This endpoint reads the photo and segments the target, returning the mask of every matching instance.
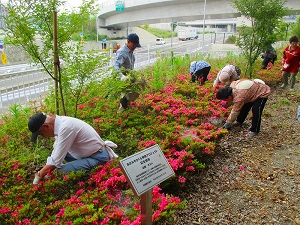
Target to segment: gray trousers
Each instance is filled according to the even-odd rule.
[[[68,172],[73,171],[75,172],[81,170],[85,171],[89,171],[94,168],[100,165],[102,165],[109,161],[109,156],[107,150],[99,150],[99,152],[98,154],[94,154],[93,156],[80,159],[76,159],[70,154],[68,152],[64,160],[68,162],[62,166],[63,167],[57,169],[57,171],[62,172]]]
[[[283,82],[284,86],[287,86],[288,84],[288,77],[291,76],[290,79],[290,88],[294,88],[295,83],[296,79],[297,72],[295,73],[291,73],[284,71],[283,70],[282,77],[282,84]]]

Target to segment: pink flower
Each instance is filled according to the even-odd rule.
[[[56,217],[63,217],[65,213],[65,209],[63,208],[62,207],[56,215]]]
[[[17,177],[18,182],[22,181],[22,178],[20,174],[18,174]]]
[[[85,108],[86,105],[84,104],[80,105],[79,106],[78,104],[77,109],[81,109],[80,110]]]
[[[30,220],[28,219],[24,219],[23,222],[25,224],[30,224]]]
[[[10,212],[10,209],[7,207],[3,207],[5,208],[0,209],[0,213],[3,214]]]
[[[13,217],[17,217],[18,216],[18,212],[15,211],[11,213],[12,218]]]
[[[206,154],[210,153],[210,149],[209,148],[205,148],[204,151]]]
[[[178,180],[180,183],[185,183],[186,182],[186,178],[181,176],[180,177],[179,175]]]
[[[241,166],[239,167],[240,171],[244,171],[245,169],[245,167],[243,166]]]
[[[186,169],[186,171],[195,171],[195,168],[192,166],[187,166]]]
[[[85,190],[81,189],[77,191],[76,194],[77,195],[81,195],[84,191]]]
[[[13,167],[13,170],[17,170],[19,167],[18,163],[17,165],[16,163]]]
[[[109,217],[108,219],[107,217],[103,219],[100,224],[101,225],[109,224],[109,220],[110,222]]]

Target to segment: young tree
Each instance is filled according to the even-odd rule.
[[[105,64],[106,60],[100,60],[94,57],[87,57],[82,61],[82,57],[74,56],[74,54],[83,56],[83,48],[80,44],[72,43],[71,36],[76,32],[80,33],[83,24],[87,24],[91,15],[96,14],[96,6],[94,0],[83,0],[82,5],[74,9],[67,9],[66,1],[60,0],[10,0],[7,4],[1,6],[6,9],[7,13],[5,17],[6,29],[6,33],[10,42],[23,48],[30,56],[33,63],[42,67],[47,74],[55,81],[56,86],[59,90],[60,96],[56,93],[55,100],[61,102],[55,106],[58,114],[60,107],[66,115],[65,99],[70,99],[69,96],[63,96],[71,92],[66,89],[70,88],[69,82],[73,83],[72,87],[72,91],[80,91],[84,90],[85,81],[91,80],[91,75]],[[60,59],[63,59],[64,67],[62,68]]]
[[[276,41],[276,28],[279,24],[281,18],[287,13],[287,9],[284,5],[285,1],[279,0],[232,0],[233,7],[237,9],[240,14],[250,21],[251,25],[249,27],[245,24],[238,28],[239,37],[237,40],[237,44],[241,49],[247,60],[246,70],[246,74],[251,78],[254,64],[257,59],[263,51],[270,48],[270,45]]]
[[[300,17],[298,16],[295,23],[294,24],[293,23],[291,27],[292,35],[298,35],[296,36],[300,37]]]

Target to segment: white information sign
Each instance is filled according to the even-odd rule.
[[[159,146],[160,145],[155,145],[150,147],[142,151],[130,156],[125,158],[120,161],[120,165],[129,183],[136,195],[140,196],[141,195],[163,181],[169,178],[175,174]]]

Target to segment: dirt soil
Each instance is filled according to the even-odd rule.
[[[245,137],[244,132],[248,130],[251,124],[250,118],[240,127],[233,128],[229,133],[219,141],[217,153],[207,164],[207,170],[193,177],[185,190],[180,190],[180,199],[188,201],[185,209],[177,212],[174,216],[174,221],[171,225],[220,224],[272,224],[289,225],[300,224],[300,140],[299,135],[300,123],[297,119],[297,109],[300,104],[300,84],[296,83],[295,91],[283,90],[278,87],[272,87],[272,93],[267,102],[264,111],[260,134],[252,138]]]

